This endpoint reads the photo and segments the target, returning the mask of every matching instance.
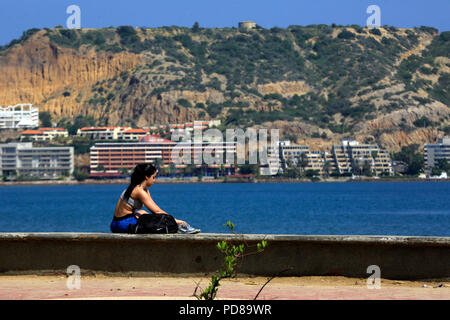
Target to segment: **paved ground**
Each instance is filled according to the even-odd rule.
[[[208,283],[208,278],[190,277],[186,278],[168,277],[149,277],[143,278],[131,277],[81,276],[80,289],[68,289],[67,284],[69,279],[64,275],[54,276],[0,276],[0,299],[12,300],[23,299],[31,300],[40,299],[195,299],[192,295],[199,281],[202,288],[206,287]],[[284,299],[295,300],[299,299],[312,300],[326,299],[331,300],[351,299],[355,300],[390,299],[450,300],[450,281],[442,282],[418,282],[386,280],[381,279],[381,289],[367,289],[367,279],[360,279],[340,277],[285,277],[274,279],[266,285],[259,295],[257,300],[275,300]],[[253,299],[264,283],[269,279],[262,277],[242,278],[224,280],[218,291],[218,299]]]

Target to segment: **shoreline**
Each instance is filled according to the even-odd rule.
[[[347,178],[330,178],[321,180],[313,181],[309,179],[254,179],[250,180],[246,179],[203,179],[201,182],[196,179],[157,179],[156,184],[201,184],[240,183],[323,183],[366,182],[450,182],[450,179],[434,179],[412,178],[383,178],[377,179],[371,178],[353,179],[345,177]],[[129,179],[115,179],[103,180],[87,179],[83,181],[71,180],[48,180],[28,181],[0,182],[0,186],[14,186],[47,185],[90,185],[113,184],[129,184]]]

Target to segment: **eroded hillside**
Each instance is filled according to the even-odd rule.
[[[337,27],[315,26],[264,29],[242,32],[234,28],[192,30],[188,28],[170,27],[148,29],[125,27],[90,30],[47,29],[41,30],[33,29],[0,50],[0,106],[32,102],[42,111],[50,111],[53,121],[68,121],[78,115],[94,117],[98,125],[122,125],[145,126],[203,119],[221,118],[226,127],[261,127],[281,129],[283,136],[302,142],[308,140],[319,149],[325,148],[342,137],[351,135],[363,141],[379,142],[394,152],[406,144],[431,142],[449,132],[450,108],[450,32],[438,33],[433,28],[399,29],[392,27],[368,30],[357,26]]]

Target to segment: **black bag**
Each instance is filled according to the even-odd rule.
[[[177,233],[178,229],[178,225],[175,220],[173,216],[166,214],[142,214],[137,220],[137,224],[133,224],[129,226],[128,232],[134,234],[160,234]]]

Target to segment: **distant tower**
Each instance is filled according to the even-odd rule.
[[[243,21],[239,22],[239,30],[242,31],[248,31],[256,28],[256,23],[252,21]]]

